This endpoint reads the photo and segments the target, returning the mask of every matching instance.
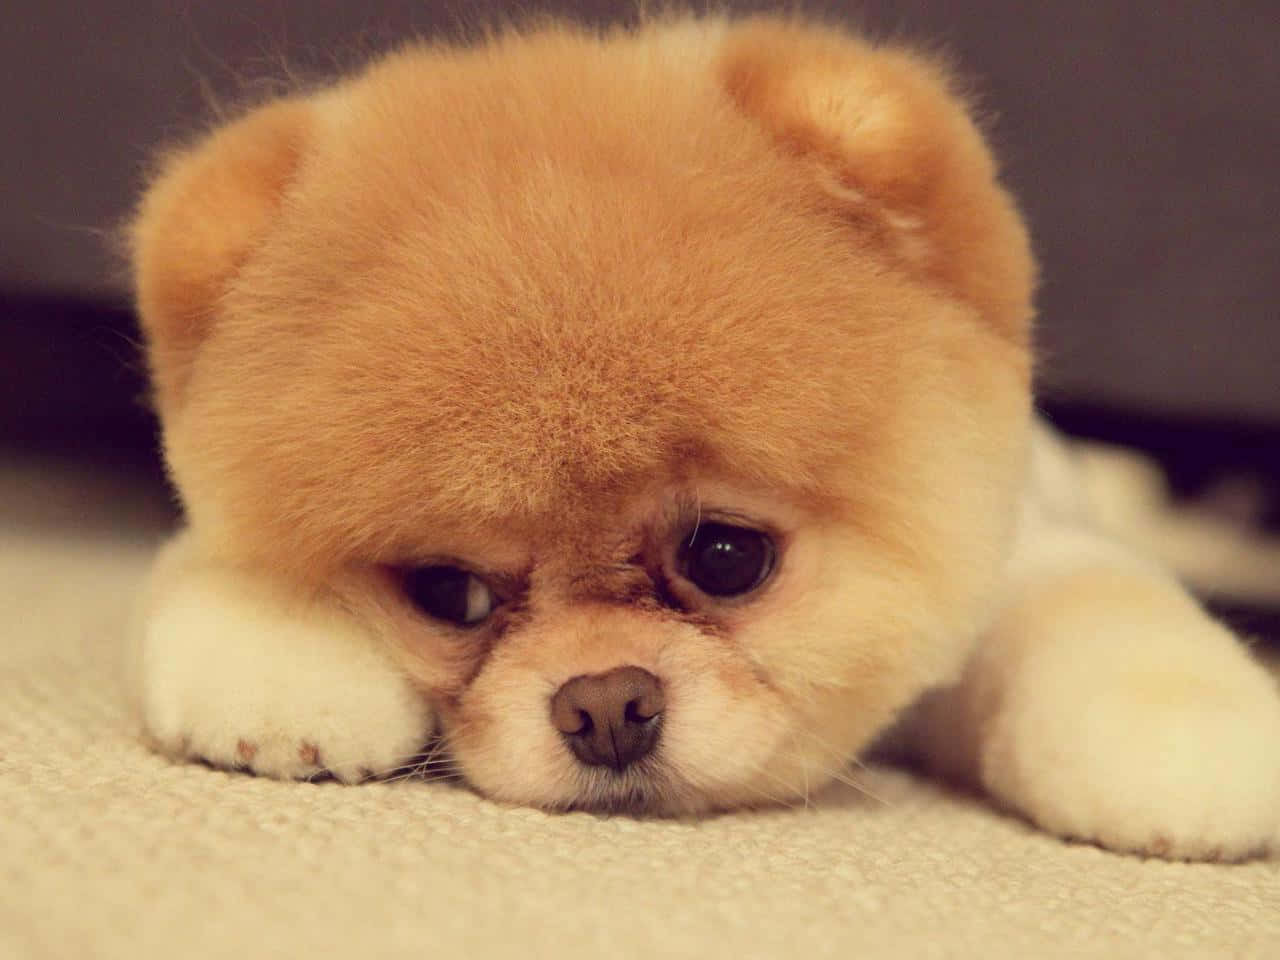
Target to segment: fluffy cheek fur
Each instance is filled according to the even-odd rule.
[[[784,748],[771,759],[768,772],[774,783],[787,783],[793,795],[825,782],[925,689],[954,680],[998,603],[1007,551],[1014,534],[1014,512],[1008,506],[1025,477],[1027,405],[1018,374],[975,358],[970,374],[984,385],[985,398],[960,397],[962,378],[923,393],[902,412],[901,429],[883,461],[861,463],[860,483],[868,486],[841,524],[826,518],[798,530],[778,589],[739,617],[738,641],[788,706]],[[877,482],[882,475],[898,477],[896,483]]]

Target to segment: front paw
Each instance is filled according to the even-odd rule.
[[[290,596],[236,573],[206,568],[169,570],[157,581],[143,630],[141,654],[143,713],[148,732],[162,751],[177,758],[202,760],[219,767],[246,770],[275,778],[304,779],[327,773],[348,784],[389,772],[411,761],[431,735],[433,722],[427,703],[359,624],[333,604]]]
[[[1261,854],[1274,847],[1280,822],[1280,699],[1269,676],[1242,656],[1207,658],[1198,670],[1180,659],[1083,679],[1072,665],[1048,657],[1034,676],[1025,676],[993,720],[982,758],[982,779],[989,790],[1039,825],[1062,836],[1092,842],[1114,850],[1174,859],[1234,861]]]

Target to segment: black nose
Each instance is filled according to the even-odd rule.
[[[571,679],[556,692],[551,701],[551,719],[580,761],[586,764],[608,766],[619,772],[651,751],[658,737],[665,700],[659,679],[642,668],[628,665],[600,674],[584,675]]]

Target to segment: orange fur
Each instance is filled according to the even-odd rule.
[[[538,705],[559,680],[626,661],[652,665],[671,686],[673,757],[657,807],[698,809],[801,788],[865,742],[923,687],[954,674],[987,614],[1011,532],[1028,444],[1032,268],[1025,233],[980,136],[936,65],[908,53],[781,20],[675,21],[599,37],[567,26],[503,35],[474,50],[409,47],[328,91],[264,108],[171,158],[142,206],[135,229],[138,294],[165,431],[166,453],[200,549],[226,563],[311,585],[333,586],[392,644],[405,668],[445,703],[460,761],[476,785],[497,796],[564,807],[612,788],[576,779]],[[685,529],[676,501],[748,513],[788,538],[777,581],[753,604],[679,614],[628,603],[637,579],[615,573],[636,552],[661,567]],[[465,646],[440,627],[407,614],[376,570],[445,556],[525,583],[528,601],[518,621],[479,630]]]

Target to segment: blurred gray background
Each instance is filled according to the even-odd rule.
[[[1280,9],[1275,0],[1138,3],[1028,3],[1015,0],[869,0],[863,4],[807,2],[806,9],[861,25],[878,36],[907,38],[950,53],[980,93],[1007,176],[1029,216],[1043,268],[1041,296],[1042,394],[1069,421],[1079,408],[1164,423],[1170,418],[1269,428],[1280,423],[1280,185]],[[602,23],[634,16],[635,3],[468,2],[224,0],[203,3],[47,0],[45,4],[8,4],[0,18],[0,58],[7,68],[0,94],[0,362],[0,419],[4,436],[22,439],[109,435],[113,425],[139,416],[136,356],[123,272],[108,254],[103,232],[126,216],[155,146],[198,128],[208,116],[208,92],[235,100],[262,78],[281,78],[288,68],[310,76],[354,64],[412,34],[456,33],[506,12],[557,10]],[[768,3],[729,3],[738,10],[765,9]]]

